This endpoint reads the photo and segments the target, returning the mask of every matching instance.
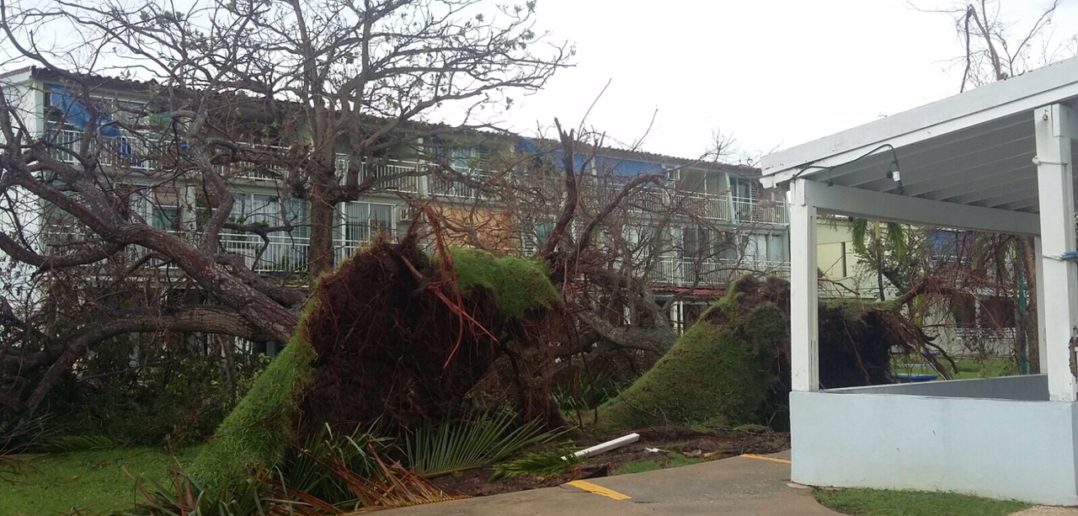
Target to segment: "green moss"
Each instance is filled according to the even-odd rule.
[[[297,408],[302,390],[312,381],[312,364],[316,357],[315,349],[301,337],[302,331],[297,329],[296,334],[284,349],[255,381],[247,394],[219,427],[214,437],[198,456],[188,473],[209,492],[216,494],[229,489],[234,483],[243,481],[252,473],[260,472],[274,466],[280,459],[294,434]]]
[[[556,305],[560,299],[560,294],[550,280],[546,265],[539,261],[510,257],[497,257],[485,251],[468,248],[451,248],[451,253],[460,290],[467,296],[478,287],[486,289],[492,293],[500,316],[508,320],[522,319],[528,310],[542,307],[549,308]]]
[[[775,343],[784,337],[786,330],[783,316],[778,307],[768,302],[747,309],[742,304],[742,293],[733,287],[729,294],[715,303],[672,347],[654,366],[623,392],[598,408],[600,429],[611,431],[674,423],[704,423],[714,425],[729,425],[758,422],[776,377],[773,367],[776,349]]]

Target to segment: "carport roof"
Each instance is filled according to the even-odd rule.
[[[1078,58],[1073,58],[1006,80],[991,84],[766,156],[761,161],[763,186],[776,187],[799,177],[826,184],[954,204],[1033,213],[1038,212],[1037,176],[1034,161],[1036,150],[1033,116],[1040,116],[1036,109],[1056,103],[1078,108]],[[902,183],[892,181],[889,173],[894,157],[898,160]]]

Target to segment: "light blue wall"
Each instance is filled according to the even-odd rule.
[[[1078,505],[1074,428],[1078,425],[1077,404],[1062,402],[893,394],[852,389],[837,391],[791,393],[792,480],[807,485],[945,491],[1055,505]],[[1036,382],[1024,378],[994,383],[971,379],[961,388],[986,393],[1010,382],[1018,391],[1037,388]],[[958,387],[948,386],[952,395]]]

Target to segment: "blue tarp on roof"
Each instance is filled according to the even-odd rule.
[[[663,173],[663,166],[657,163],[619,158],[614,158],[599,156],[596,159],[596,166],[599,172],[619,176],[634,176],[642,174],[659,174]]]
[[[523,154],[532,154],[540,157],[548,161],[555,166],[558,171],[563,170],[563,160],[560,152],[560,148],[550,149],[542,149],[532,140],[528,138],[524,138],[516,145],[516,150]],[[575,172],[580,172],[584,166],[586,158],[583,154],[575,154],[573,159]]]
[[[74,98],[70,91],[59,85],[51,85],[50,89],[51,97],[51,104],[64,112],[66,123],[81,129],[89,126],[97,128],[99,134],[106,137],[118,137],[122,135],[118,126],[114,124],[112,116],[107,113],[98,113],[95,118],[90,109]]]
[[[664,172],[663,166],[657,163],[620,158],[605,157],[600,155],[594,158],[593,163],[599,173],[620,176],[634,176],[640,174],[660,174]],[[517,145],[517,151],[526,154],[533,154],[548,160],[560,171],[563,167],[563,162],[559,149],[541,149],[532,139],[524,138]],[[579,172],[584,166],[587,157],[582,154],[575,154],[573,158],[575,171]]]

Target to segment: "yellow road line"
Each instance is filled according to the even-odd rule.
[[[738,457],[740,457],[757,460],[768,461],[780,463],[785,464],[791,464],[790,460],[753,454],[743,454]]]
[[[628,500],[632,498],[624,494],[596,484],[581,480],[576,480],[565,484],[594,494],[607,497],[616,500]]]

